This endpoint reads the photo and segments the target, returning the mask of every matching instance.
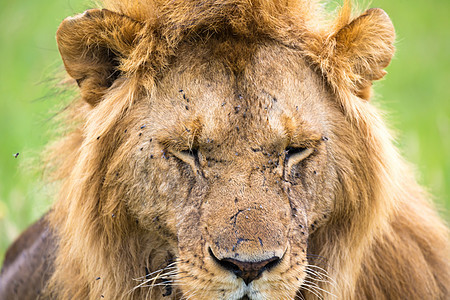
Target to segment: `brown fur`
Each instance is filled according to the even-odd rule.
[[[394,30],[388,17],[381,9],[372,9],[353,19],[349,5],[347,1],[332,24],[323,21],[316,1],[282,0],[154,1],[104,0],[104,10],[92,10],[62,23],[57,34],[58,44],[67,72],[79,83],[82,99],[74,108],[71,122],[78,124],[74,132],[56,146],[54,161],[59,168],[56,177],[62,181],[61,192],[49,218],[59,240],[55,269],[47,289],[47,296],[62,299],[126,299],[131,298],[172,299],[315,299],[445,299],[449,297],[450,277],[448,232],[394,147],[389,134],[377,111],[369,102],[372,81],[382,78],[394,52]],[[279,263],[266,270],[248,286],[218,261],[240,260],[248,264],[278,257]]]
[[[53,272],[53,264],[56,252],[54,235],[49,229],[46,215],[24,231],[20,236],[9,248],[6,253],[4,262],[0,276],[0,299],[14,300],[33,299],[38,299],[45,288],[46,284]]]

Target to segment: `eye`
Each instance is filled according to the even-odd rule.
[[[285,150],[286,155],[286,159],[290,159],[293,156],[301,154],[308,150],[308,148],[302,147],[287,147]]]
[[[287,160],[293,160],[291,159],[298,160],[302,160],[308,157],[313,151],[313,149],[312,148],[300,147],[289,147],[285,149],[286,156],[285,156]]]
[[[289,169],[294,165],[302,161],[308,157],[313,153],[314,149],[315,148],[299,147],[287,147],[285,150],[285,164],[287,168],[288,169]]]
[[[171,151],[174,156],[176,157],[181,161],[188,165],[190,165],[191,169],[196,173],[198,173],[202,160],[202,156],[199,150],[198,149],[193,147],[194,148],[187,149],[185,150]]]
[[[196,163],[200,162],[199,161],[199,153],[198,149],[194,148],[191,148],[187,150],[183,150],[179,152],[180,156],[181,156],[180,159],[185,160],[192,160]]]

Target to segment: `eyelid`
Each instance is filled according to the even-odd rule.
[[[186,162],[193,160],[195,161],[198,160],[199,156],[199,153],[197,149],[195,148],[191,148],[189,149],[176,151],[172,151],[173,154],[180,159]]]
[[[197,157],[198,155],[198,150],[195,148],[192,148],[188,149],[179,151],[180,153],[194,157]]]
[[[288,170],[290,170],[292,166],[300,162],[308,157],[314,152],[314,148],[310,147],[290,147],[286,148],[286,152],[287,150],[285,161],[287,171]]]
[[[200,157],[201,155],[197,148],[190,148],[190,149],[174,151],[171,151],[172,154],[180,160],[187,164],[189,164],[194,172],[197,172],[199,167],[200,161]]]

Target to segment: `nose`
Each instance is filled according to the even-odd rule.
[[[218,259],[213,253],[210,248],[210,254],[213,259],[217,263],[223,268],[233,273],[238,277],[242,278],[247,285],[252,281],[260,277],[264,271],[269,270],[277,265],[281,260],[278,256],[274,256],[268,259],[257,261],[243,261],[232,258],[228,258]]]

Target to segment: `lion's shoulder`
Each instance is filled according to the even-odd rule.
[[[41,294],[53,272],[53,267],[56,249],[56,240],[53,234],[49,228],[46,216],[44,216],[32,225],[24,232],[19,237],[10,247],[5,255],[5,259],[0,276],[0,295],[6,299],[35,299]]]

